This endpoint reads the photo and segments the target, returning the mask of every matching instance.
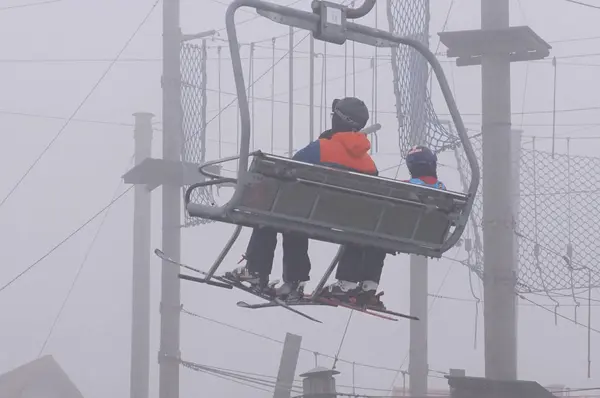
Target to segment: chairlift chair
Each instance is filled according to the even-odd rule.
[[[282,232],[301,232],[313,239],[344,245],[349,243],[380,248],[389,252],[414,254],[438,258],[455,245],[464,232],[478,187],[480,178],[478,162],[441,65],[431,51],[419,41],[350,22],[367,14],[374,6],[376,0],[366,0],[360,8],[352,8],[324,1],[312,1],[313,12],[307,12],[259,0],[236,0],[231,3],[226,12],[226,25],[240,112],[241,134],[239,155],[208,162],[200,166],[199,171],[210,179],[190,187],[185,194],[185,207],[190,216],[238,225],[206,277],[210,279],[238,237],[242,227],[269,227]],[[261,15],[278,23],[311,31],[316,39],[341,45],[349,40],[379,47],[407,45],[415,49],[427,59],[439,83],[472,171],[468,192],[464,193],[438,190],[425,186],[318,165],[305,163],[259,151],[250,153],[251,121],[234,16],[240,7],[252,7]],[[231,199],[222,206],[195,203],[190,201],[192,191],[201,187],[224,185],[235,185],[235,191]],[[225,178],[206,172],[206,167],[236,159],[239,163],[237,178]]]

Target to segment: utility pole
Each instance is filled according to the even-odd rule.
[[[289,158],[293,158],[294,138],[294,93],[293,95],[294,87],[294,29],[291,25],[289,28],[289,83],[288,113],[289,125],[288,150]]]
[[[429,370],[428,359],[428,257],[411,254],[410,259],[410,311],[411,315],[418,317],[420,321],[410,322],[409,371],[409,390],[411,396],[426,396],[428,388],[428,376]],[[412,105],[409,116],[410,124],[409,134],[412,146],[419,145],[427,145],[425,133],[430,126],[436,120],[430,120],[427,110],[428,102],[428,95],[427,88],[429,72],[427,61],[415,50],[411,50],[409,57],[410,70],[414,71],[411,77],[411,94],[410,101]],[[414,36],[419,37],[425,46],[429,46],[429,0],[424,0],[425,12],[425,23],[420,27],[424,30],[411,32]]]
[[[182,129],[180,50],[182,41],[198,39],[213,35],[216,31],[209,31],[191,35],[182,36],[179,26],[179,0],[163,0],[163,71],[162,82],[163,98],[163,159],[149,158],[137,159],[138,163],[122,177],[126,184],[142,184],[149,192],[162,186],[162,249],[166,255],[176,261],[180,260],[181,244],[181,188],[204,181],[204,177],[198,171],[198,164],[181,161]],[[179,270],[171,264],[163,262],[161,281],[161,297],[160,310],[161,316],[160,349],[158,357],[159,367],[159,398],[179,398],[180,339],[180,291]],[[207,166],[211,173],[220,174],[220,167]],[[199,116],[204,118],[205,114],[202,109]]]
[[[163,0],[163,65],[162,88],[163,98],[162,113],[164,130],[163,135],[163,159],[167,161],[179,162],[181,154],[182,127],[180,49],[182,37],[180,26],[180,0]],[[162,268],[161,293],[161,325],[159,363],[159,398],[179,398],[180,340],[180,282],[178,276],[178,269],[163,261]],[[165,183],[162,188],[162,251],[176,261],[180,261],[181,241],[181,200],[180,185]]]
[[[150,272],[151,228],[151,192],[144,184],[136,184],[134,190],[133,270],[132,275],[132,322],[131,345],[130,386],[130,398],[149,398],[149,377],[150,319]],[[146,159],[151,157],[152,147],[152,119],[154,115],[150,113],[135,113],[134,143],[135,147],[135,166],[139,165]]]
[[[315,58],[314,37],[312,32],[310,33],[309,52],[309,58],[310,56],[309,65],[309,142],[314,141],[314,81],[314,68]]]
[[[499,380],[517,380],[517,317],[516,300],[517,264],[517,244],[515,236],[518,203],[515,199],[518,194],[517,188],[513,182],[518,174],[516,154],[511,126],[510,62],[539,60],[547,57],[551,47],[527,26],[509,27],[509,0],[481,0],[481,30],[439,33],[441,40],[448,49],[448,57],[457,57],[457,66],[482,65],[482,128],[483,150],[483,216],[484,276],[485,374],[487,378]]]
[[[484,252],[484,314],[485,336],[485,369],[486,377],[505,380],[517,380],[517,348],[516,285],[516,266],[513,253],[515,253],[512,185],[511,126],[510,61],[508,53],[482,56],[482,129],[483,151],[483,230]],[[509,0],[481,0],[481,30],[509,29]]]
[[[409,379],[409,386],[410,396],[426,396],[428,385],[428,277],[428,259],[422,256],[410,255],[410,314],[419,318],[419,321],[410,322],[409,365],[408,369]]]

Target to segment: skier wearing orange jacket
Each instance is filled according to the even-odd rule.
[[[370,144],[368,139],[360,130],[364,128],[369,118],[369,112],[364,102],[357,98],[348,97],[333,101],[332,110],[332,128],[322,133],[318,139],[296,153],[292,159],[308,163],[324,165],[374,175],[378,174],[377,167],[369,154]],[[227,275],[241,281],[245,281],[262,288],[266,288],[272,268],[275,248],[277,243],[277,231],[270,228],[254,228],[245,255],[246,265],[235,269]],[[304,285],[309,279],[311,264],[308,254],[309,236],[296,233],[283,233],[283,285],[276,290],[276,295],[286,297],[293,296],[300,297],[303,293]],[[354,282],[379,281],[386,253],[382,250],[348,244],[341,259],[336,276],[338,280],[355,280]],[[363,284],[364,293],[375,295],[377,283],[371,284]],[[338,288],[342,290],[338,283],[325,289],[330,294],[335,294]]]

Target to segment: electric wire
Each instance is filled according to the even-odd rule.
[[[284,344],[284,341],[271,337],[267,335],[255,332],[221,321],[190,311],[182,307],[181,312],[187,315],[194,317],[235,330],[239,332],[251,335],[269,341],[279,344]],[[353,361],[339,357],[338,358],[338,362],[349,364],[354,364],[361,367],[391,372],[396,372],[398,369],[376,365]],[[335,355],[325,354],[308,348],[300,347],[301,351],[308,352],[314,354],[333,360],[335,359]]]
[[[133,185],[128,188],[122,193],[110,202],[99,211],[95,214],[83,224],[72,232],[65,238],[57,244],[52,248],[45,254],[14,277],[0,288],[0,293],[7,288],[31,270],[49,256],[83,229],[128,193],[134,186]]]
[[[17,5],[2,7],[0,7],[0,11],[15,9],[28,8],[37,6],[46,5],[52,3],[57,3],[62,1],[64,0],[45,0],[47,1],[42,1],[36,2]]]
[[[564,0],[567,2],[591,8],[596,9],[600,9],[600,6],[589,4],[580,1],[574,0]]]
[[[76,108],[57,133],[37,157],[25,172],[14,185],[0,203],[1,208],[17,189],[52,146],[70,124],[71,120],[75,117],[100,85],[112,69],[116,62],[125,51],[136,36],[149,19],[158,4],[160,0],[156,0],[132,34],[126,41],[116,56],[93,86],[92,88]]]
[[[347,321],[345,327],[339,346],[336,354],[334,358],[334,363],[333,361],[332,369],[335,369],[340,354],[345,340],[352,317],[354,313],[354,310],[351,310]]]
[[[43,343],[38,354],[38,358],[41,356],[49,341],[62,314],[67,304],[76,285],[80,275],[92,251],[110,213],[110,209],[107,209],[89,245],[79,266],[74,278],[62,303],[54,319]],[[122,185],[122,180],[120,180],[112,196],[112,200],[115,200]],[[128,162],[129,166],[133,161],[135,155],[132,155]]]

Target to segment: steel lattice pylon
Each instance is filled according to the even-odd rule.
[[[399,147],[403,157],[414,144],[425,144],[438,153],[446,149],[454,147],[458,141],[458,137],[441,125],[434,110],[427,87],[429,72],[427,61],[415,50],[407,46],[400,46],[392,49],[392,68],[394,79],[394,88],[396,99],[396,108],[399,125]],[[428,45],[429,29],[429,0],[387,0],[387,9],[390,32],[418,40]]]
[[[555,154],[535,149],[535,144],[533,149],[521,149],[520,162],[520,199],[518,222],[514,231],[518,238],[519,252],[517,291],[521,293],[544,292],[551,297],[555,291],[566,290],[585,289],[600,286],[600,275],[596,261],[600,254],[598,226],[600,222],[600,215],[597,211],[597,204],[600,199],[600,158]],[[475,259],[469,266],[481,277],[483,269],[482,220],[482,198],[479,192],[474,204],[471,217],[471,224],[475,241],[471,245]],[[461,178],[470,178],[463,151],[457,147],[455,151]],[[482,140],[479,136],[471,140],[481,162]]]
[[[184,43],[181,47],[181,95],[183,142],[182,149],[182,161],[197,164],[205,161],[205,149],[202,140],[205,136],[206,126],[206,107],[207,103],[206,92],[206,47],[192,44]],[[194,203],[214,203],[212,191],[204,189],[194,190],[191,198]],[[184,226],[193,226],[213,222],[205,219],[189,217],[186,211],[185,216]],[[183,193],[187,190],[188,186],[183,186]]]

